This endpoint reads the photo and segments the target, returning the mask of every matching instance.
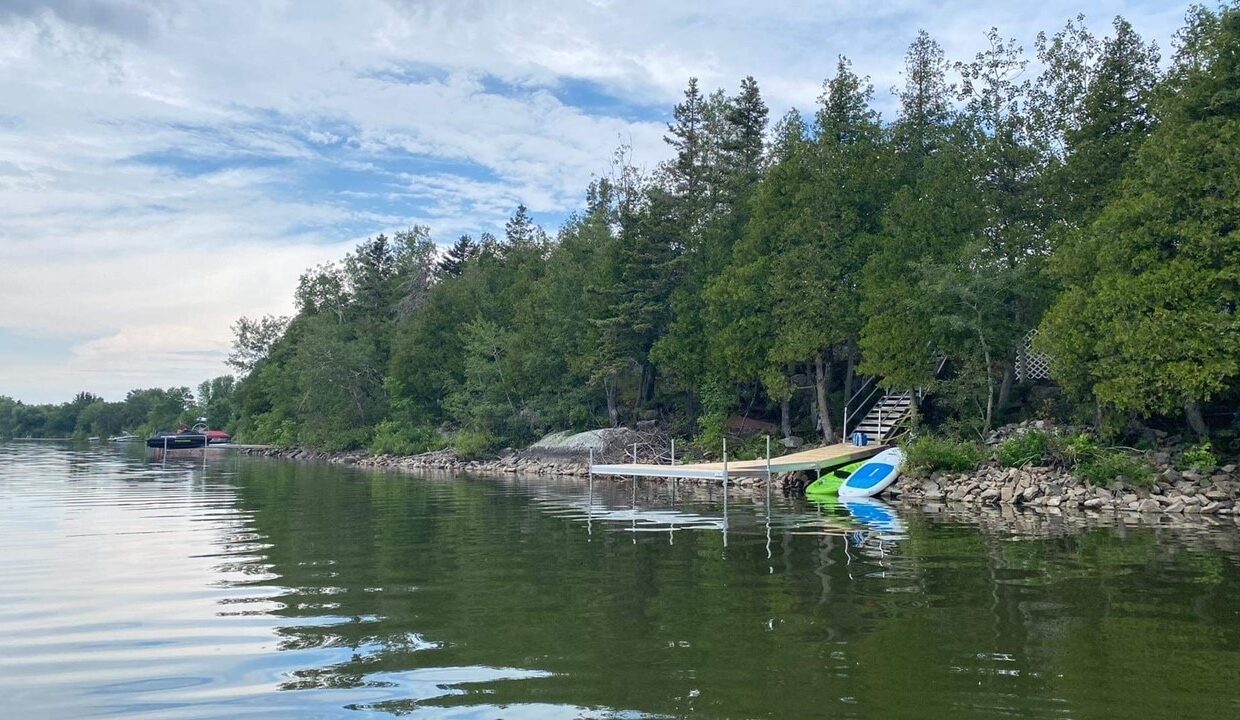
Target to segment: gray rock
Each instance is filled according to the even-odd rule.
[[[1098,509],[1102,507],[1106,501],[1100,498],[1095,497],[1084,501],[1083,506],[1088,509]]]
[[[1185,509],[1185,505],[1181,502],[1177,502],[1179,501],[1173,503],[1165,508],[1165,512],[1171,514],[1182,513]]]
[[[587,452],[591,449],[598,453],[604,452],[612,443],[623,443],[629,436],[631,431],[626,428],[606,428],[577,433],[570,431],[564,431],[549,434],[530,446],[529,450],[556,453],[574,453]]]
[[[1144,513],[1159,512],[1161,508],[1157,501],[1148,498],[1140,501],[1137,506],[1137,511]]]

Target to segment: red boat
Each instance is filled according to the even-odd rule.
[[[231,442],[231,435],[228,433],[221,430],[207,430],[205,433],[208,445],[226,444]]]

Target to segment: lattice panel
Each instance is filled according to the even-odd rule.
[[[1021,356],[1018,360],[1017,367],[1017,379],[1023,383],[1031,380],[1045,380],[1050,379],[1050,360],[1048,356],[1033,350],[1034,339],[1038,336],[1038,328],[1033,328],[1024,337],[1020,349]]]

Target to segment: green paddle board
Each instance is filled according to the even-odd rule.
[[[806,495],[837,495],[840,487],[850,474],[863,465],[867,461],[860,461],[836,468],[822,475],[816,480],[805,488]]]

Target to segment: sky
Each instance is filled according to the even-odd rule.
[[[133,387],[189,385],[223,373],[236,318],[290,313],[296,279],[306,268],[341,257],[363,238],[424,223],[442,246],[464,233],[497,232],[520,201],[552,232],[580,204],[591,177],[607,173],[612,153],[623,143],[648,171],[669,155],[662,134],[688,78],[733,92],[744,75],[755,76],[774,119],[793,107],[809,113],[841,53],[874,83],[877,105],[890,120],[906,47],[920,28],[928,31],[954,60],[972,58],[992,25],[1031,51],[1037,31],[1053,32],[1079,12],[1099,35],[1119,13],[1168,54],[1188,3],[1043,0],[1035,3],[822,0],[818,2],[545,0],[495,1],[320,0],[0,0],[0,393],[29,402],[61,402],[84,390],[117,400]]]

